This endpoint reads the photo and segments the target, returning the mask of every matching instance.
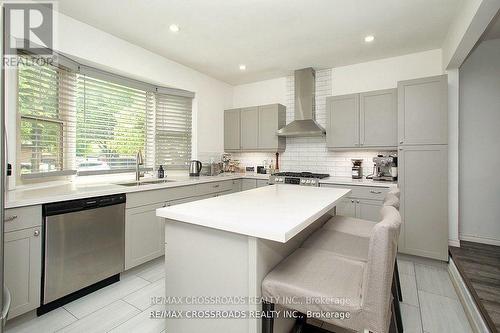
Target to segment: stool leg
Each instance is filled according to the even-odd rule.
[[[395,261],[394,270],[395,274],[396,284],[398,291],[399,301],[401,302],[403,301],[401,288],[399,272],[398,267],[397,258]]]
[[[270,311],[274,311],[274,305],[273,303],[263,302],[262,306],[262,310],[265,314],[265,316],[261,319],[262,321],[262,333],[273,333],[274,320],[273,315]]]
[[[397,279],[393,278],[392,287],[393,303],[392,305],[395,317],[396,326],[397,330],[398,333],[402,333],[403,331],[403,325],[400,306],[399,299],[398,290],[396,284],[396,280]]]

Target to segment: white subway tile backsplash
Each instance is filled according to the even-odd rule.
[[[332,176],[345,177],[351,177],[352,158],[363,159],[363,167],[365,176],[372,173],[372,169],[373,165],[372,158],[380,153],[386,154],[389,152],[365,151],[342,151],[340,152],[328,151],[325,137],[302,137],[298,138],[287,138],[286,151],[280,154],[280,169],[283,171],[304,171],[328,173]],[[322,126],[326,127],[326,97],[331,95],[332,90],[331,73],[330,69],[316,71],[316,121]],[[243,165],[250,166],[262,165],[264,160],[270,161],[275,159],[275,153],[239,153],[233,155],[233,159],[238,159]],[[294,76],[289,76],[286,83],[287,91],[286,115],[287,123],[293,121],[294,117]]]

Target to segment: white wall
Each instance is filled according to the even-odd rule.
[[[332,71],[332,95],[340,95],[382,89],[396,88],[398,81],[442,74],[441,49],[434,50],[416,53],[400,56],[335,68]]]
[[[500,39],[483,42],[479,45],[468,58],[460,69],[460,203],[460,239],[500,245],[500,179],[498,175],[498,167],[500,163],[500,47]]]
[[[196,95],[193,105],[195,131],[194,136],[198,146],[192,147],[194,151],[205,152],[210,151],[223,152],[223,110],[231,106],[232,102],[232,86],[160,56],[142,48],[62,14],[58,14],[57,48],[63,52],[89,61],[103,69],[141,80],[167,86],[193,91]]]
[[[332,80],[331,95],[337,95],[381,89],[395,88],[398,81],[403,80],[435,75],[443,74],[442,63],[442,53],[440,49],[416,53],[346,66],[331,69]],[[233,107],[239,107],[273,103],[286,103],[286,77],[276,79],[256,82],[249,84],[234,86]]]
[[[235,86],[233,94],[233,107],[237,108],[240,107],[278,103],[285,105],[287,101],[286,94],[287,94],[286,87],[286,77],[279,78]]]

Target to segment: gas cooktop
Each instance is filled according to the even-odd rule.
[[[326,178],[330,176],[329,174],[323,174],[307,172],[278,172],[280,173],[276,173],[275,176],[293,177],[306,178],[316,178],[321,179]]]
[[[329,174],[323,174],[307,172],[280,172],[270,176],[269,180],[270,184],[290,184],[306,186],[319,186],[319,180],[325,178],[329,177]]]

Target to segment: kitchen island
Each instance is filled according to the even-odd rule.
[[[308,187],[292,185],[273,185],[243,192],[157,209],[157,216],[165,219],[166,287],[165,293],[167,332],[185,333],[198,332],[260,332],[260,300],[262,280],[272,268],[296,249],[309,235],[320,227],[330,216],[331,211],[341,199],[350,193],[350,189]],[[293,321],[277,320],[275,332],[286,331]]]

